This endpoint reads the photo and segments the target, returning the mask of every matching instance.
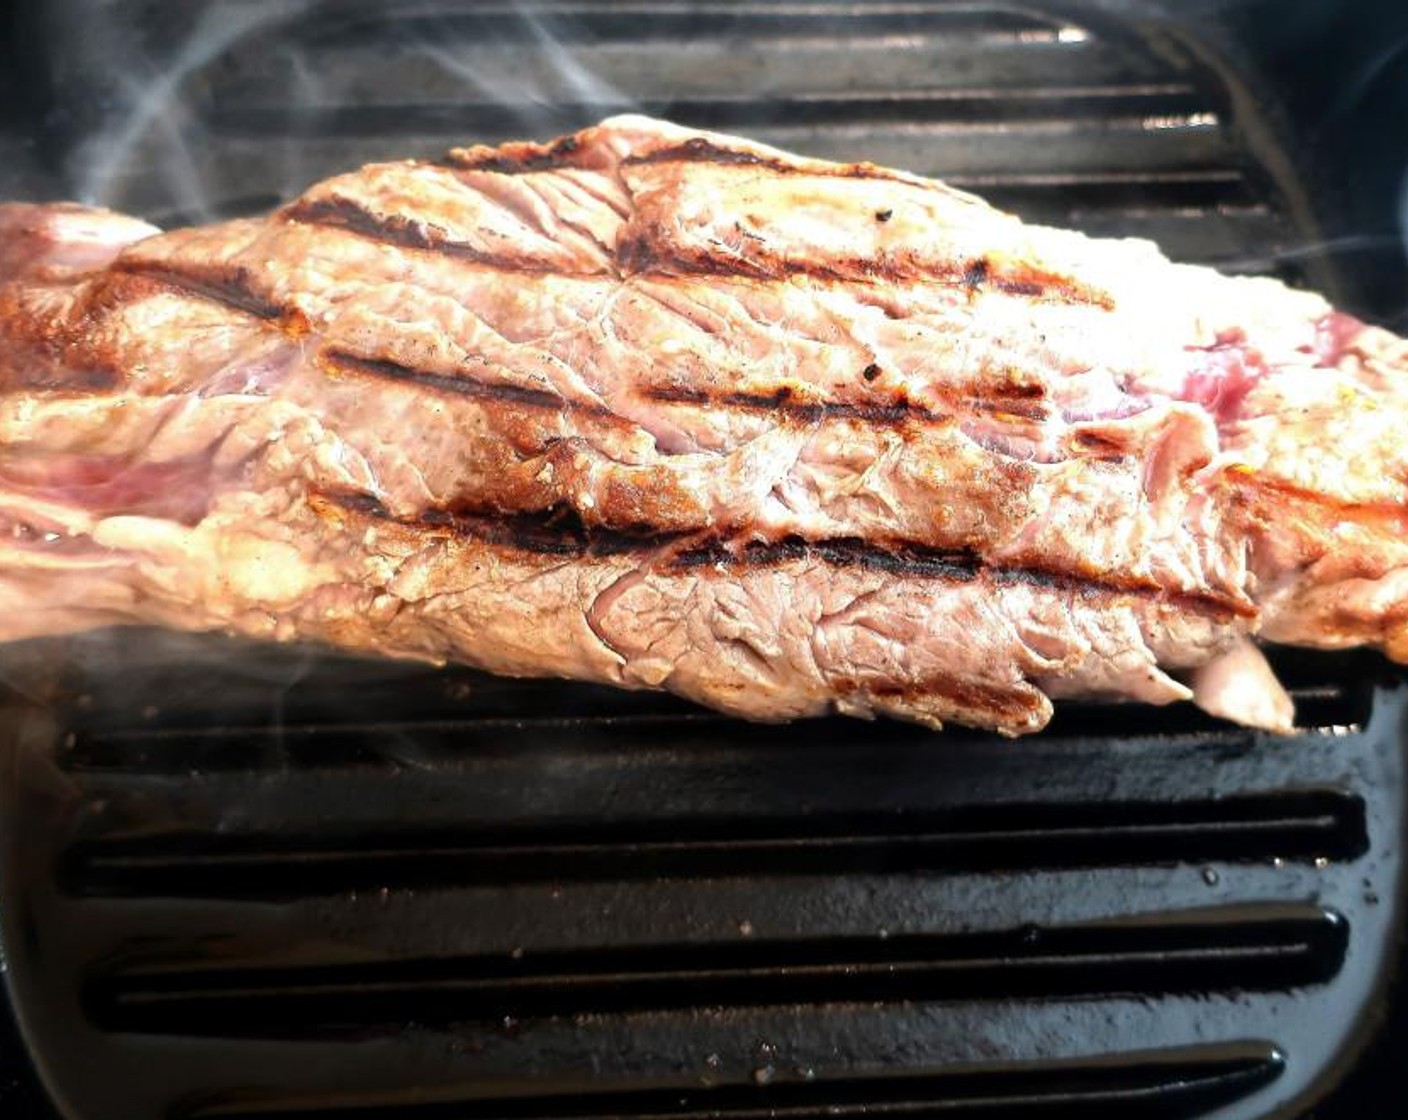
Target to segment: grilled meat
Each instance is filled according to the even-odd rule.
[[[868,165],[834,165],[638,117],[620,117],[554,143],[454,150],[439,162],[378,165],[319,184],[268,218],[166,232],[109,212],[70,206],[0,207],[0,639],[135,622],[326,642],[357,651],[466,662],[502,674],[565,676],[670,691],[751,719],[785,719],[835,710],[1030,732],[1048,722],[1052,697],[1111,696],[1160,703],[1192,697],[1211,711],[1261,727],[1289,727],[1291,708],[1251,638],[1333,647],[1369,644],[1408,658],[1408,534],[1404,530],[1406,344],[1279,283],[1168,263],[1153,246],[1029,226],[945,185]]]

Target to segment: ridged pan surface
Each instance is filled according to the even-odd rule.
[[[1187,710],[1073,708],[1042,738],[1014,742],[833,719],[768,729],[737,724],[662,698],[300,657],[149,635],[119,675],[106,663],[127,644],[117,635],[64,648],[55,696],[12,704],[4,718],[3,927],[13,994],[29,1043],[66,1116],[116,1117],[1064,1115],[1265,1116],[1326,1086],[1371,1026],[1393,957],[1402,803],[1400,687],[1326,684],[1344,658],[1285,661],[1307,729],[1286,739],[1228,729]]]

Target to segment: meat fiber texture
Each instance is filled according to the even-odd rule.
[[[897,171],[803,159],[747,141],[628,115],[552,143],[457,149],[440,161],[381,164],[321,183],[269,217],[166,232],[108,211],[65,205],[0,206],[0,640],[131,623],[319,642],[354,651],[467,663],[499,674],[566,677],[665,690],[752,720],[782,720],[836,711],[1031,733],[1065,696],[1186,701],[1248,725],[1287,730],[1293,711],[1253,639],[1336,648],[1366,644],[1408,658],[1408,533],[1404,533],[1408,346],[1337,312],[1317,295],[1168,262],[1153,245],[1029,226],[963,192]]]

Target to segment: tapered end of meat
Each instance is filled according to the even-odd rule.
[[[1248,640],[1240,640],[1224,653],[1202,667],[1194,674],[1193,697],[1195,703],[1210,714],[1247,726],[1285,734],[1294,730],[1294,703],[1278,680],[1262,652]]]
[[[60,203],[56,204],[0,204],[0,283],[17,279],[57,280],[106,267],[125,246],[161,232],[158,228],[140,220],[105,209]]]

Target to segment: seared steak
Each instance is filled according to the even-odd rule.
[[[1189,699],[1236,720],[1284,729],[1291,709],[1250,638],[1329,646],[1371,644],[1408,659],[1406,344],[1279,283],[1168,263],[1153,246],[1029,226],[945,185],[868,165],[834,165],[638,117],[621,117],[554,143],[454,150],[439,162],[378,165],[322,183],[270,217],[165,233],[114,213],[69,206],[0,207],[0,639],[133,622],[322,641],[360,651],[465,662],[505,674],[556,675],[668,690],[752,719],[784,719],[835,710],[1030,732],[1046,724],[1054,696]]]

